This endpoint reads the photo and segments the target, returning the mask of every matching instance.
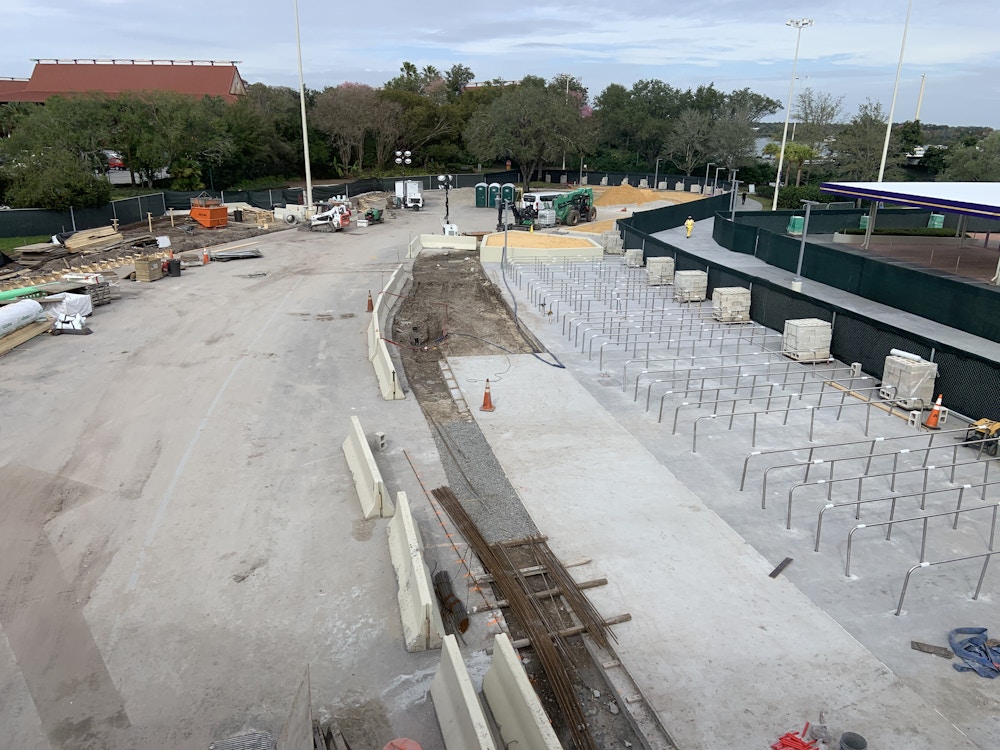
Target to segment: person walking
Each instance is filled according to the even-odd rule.
[[[686,238],[690,238],[692,232],[695,225],[695,222],[690,215],[685,222],[684,225],[686,229]]]
[[[741,205],[745,205],[748,193],[745,189],[741,194]]]

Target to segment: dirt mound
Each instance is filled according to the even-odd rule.
[[[657,199],[651,191],[639,189],[630,185],[613,186],[595,198],[594,204],[598,206],[609,206],[635,204],[639,204]]]

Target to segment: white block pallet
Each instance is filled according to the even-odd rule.
[[[713,314],[714,319],[723,322],[745,322],[750,321],[750,309],[751,299],[750,290],[742,287],[718,287],[712,292]]]
[[[681,302],[687,302],[704,301],[707,297],[708,275],[703,271],[689,270],[685,271],[675,271],[674,276],[674,301]]]
[[[798,319],[785,321],[782,343],[782,353],[792,359],[802,362],[824,362],[830,359],[830,345],[832,338],[832,327],[830,323],[822,320],[814,319]]]
[[[649,285],[668,285],[674,283],[675,267],[675,260],[671,257],[651,257],[646,260],[647,276],[647,281]]]
[[[926,409],[934,402],[935,396],[934,384],[937,376],[937,363],[889,355],[885,360],[879,396],[886,399],[894,398],[896,403],[908,409]]]
[[[630,249],[624,251],[624,264],[628,267],[634,267],[638,268],[643,266],[643,253],[642,249]]]

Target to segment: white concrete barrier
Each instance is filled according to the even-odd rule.
[[[484,678],[483,691],[500,732],[503,745],[521,750],[561,750],[562,746],[536,693],[531,684],[516,652],[506,634],[500,633],[495,637],[492,663]]]
[[[447,750],[495,750],[496,746],[454,635],[444,636],[440,665],[432,681],[430,690],[435,710]]]
[[[343,444],[343,450],[350,468],[365,520],[376,517],[389,517],[393,515],[393,506],[358,417],[351,415],[351,428]]]
[[[411,514],[405,492],[398,492],[396,496],[395,513],[387,528],[390,555],[397,579],[399,605],[406,651],[413,652],[441,648],[444,628],[440,612],[437,606],[431,576],[422,554],[423,545],[419,530]]]
[[[407,258],[415,258],[421,249],[450,249],[468,251],[476,251],[478,241],[476,237],[472,237],[460,235],[428,234],[420,234],[409,242]]]
[[[372,363],[382,396],[387,400],[405,399],[398,373],[392,360],[385,342],[383,333],[387,327],[390,313],[395,302],[406,283],[407,278],[400,265],[394,272],[385,286],[378,294],[374,302],[367,333],[369,359]]]

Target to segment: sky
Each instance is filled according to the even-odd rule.
[[[314,90],[351,81],[379,86],[399,73],[403,61],[445,70],[458,63],[471,68],[477,81],[568,74],[578,77],[592,100],[612,82],[629,87],[638,80],[658,79],[682,89],[712,83],[724,92],[747,87],[785,103],[791,86],[797,37],[801,38],[794,86],[843,97],[848,118],[867,99],[880,102],[889,113],[907,11],[907,0],[829,2],[769,0],[755,3],[744,0],[586,0],[466,3],[440,0],[380,0],[371,4],[298,0],[304,82]],[[0,0],[0,77],[30,77],[34,58],[235,60],[245,81],[298,87],[294,0],[245,0],[235,3],[180,0],[163,3],[134,0]],[[920,117],[924,123],[1000,127],[1000,34],[992,23],[1000,7],[998,0],[909,0],[912,4],[894,121],[915,119],[922,74],[927,78]],[[815,22],[799,32],[785,22],[805,17]],[[769,119],[782,121],[784,109]]]

